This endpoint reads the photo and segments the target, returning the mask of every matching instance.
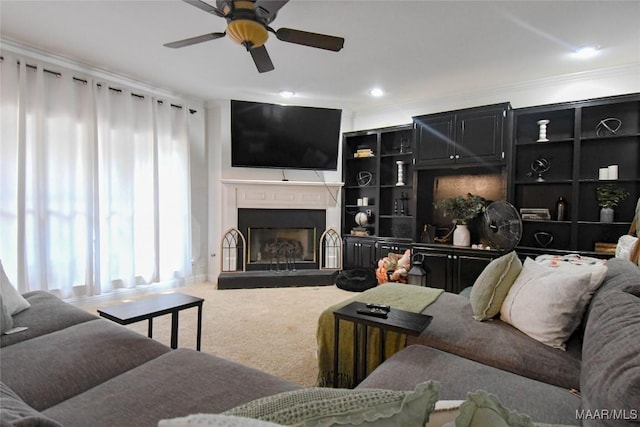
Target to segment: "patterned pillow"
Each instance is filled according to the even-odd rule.
[[[252,418],[292,426],[328,426],[333,425],[394,426],[425,425],[438,399],[439,383],[428,381],[417,385],[414,391],[399,391],[376,389],[353,389],[309,388],[286,392],[258,399],[225,412],[222,414]]]

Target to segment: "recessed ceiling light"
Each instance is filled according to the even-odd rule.
[[[384,95],[384,91],[380,88],[374,88],[369,91],[369,94],[374,97],[380,97]]]
[[[585,59],[593,57],[598,53],[598,48],[594,46],[586,46],[576,50],[574,53],[574,56],[581,59]]]
[[[294,96],[296,94],[292,91],[288,90],[283,90],[279,93],[282,97],[286,98],[290,98]]]

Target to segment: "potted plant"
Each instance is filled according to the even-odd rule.
[[[600,221],[606,223],[611,223],[614,219],[614,212],[613,208],[617,206],[623,200],[630,194],[628,192],[612,184],[605,184],[607,185],[597,186],[596,191],[598,206],[601,208],[600,213]]]
[[[487,200],[482,197],[468,193],[466,197],[460,196],[438,200],[434,203],[434,207],[443,211],[443,216],[452,218],[452,223],[456,226],[453,235],[453,244],[457,246],[470,246],[470,233],[467,225],[469,221],[473,219],[485,209]]]

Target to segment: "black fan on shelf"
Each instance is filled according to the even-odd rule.
[[[292,43],[333,51],[340,51],[344,44],[344,38],[286,28],[272,29],[269,25],[276,17],[278,12],[289,0],[216,0],[216,7],[200,0],[182,0],[185,2],[209,13],[225,18],[228,23],[225,32],[215,32],[170,43],[163,45],[172,48],[179,48],[224,37],[228,35],[235,41],[244,46],[251,55],[257,68],[260,73],[271,71],[274,67],[264,45],[271,31],[279,40]]]
[[[484,233],[493,248],[511,251],[520,241],[522,234],[522,222],[519,214],[513,205],[505,201],[497,201],[489,204],[486,208],[483,216],[484,224]]]

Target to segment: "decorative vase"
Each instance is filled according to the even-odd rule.
[[[537,123],[539,127],[539,137],[537,141],[538,142],[549,142],[549,140],[547,137],[547,125],[551,122],[548,120],[539,120]]]
[[[614,210],[611,208],[601,208],[600,213],[600,222],[605,223],[612,223],[614,220]]]
[[[471,243],[470,232],[466,224],[457,224],[455,229],[453,233],[453,246],[460,246],[469,247]]]
[[[404,172],[403,168],[404,166],[404,162],[402,161],[396,161],[397,167],[397,181],[396,186],[403,186],[405,185],[404,178]]]

